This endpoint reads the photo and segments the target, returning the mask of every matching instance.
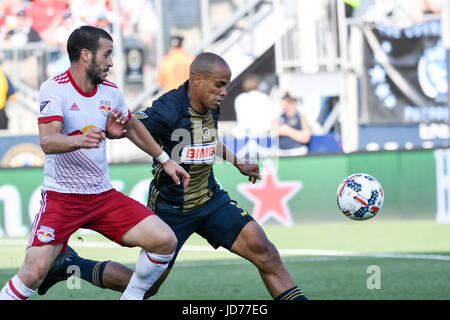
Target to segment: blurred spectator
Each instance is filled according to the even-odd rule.
[[[62,51],[59,57],[54,61],[48,64],[47,69],[47,73],[49,77],[58,75],[66,71],[70,66],[70,61],[66,50]]]
[[[140,40],[148,44],[153,42],[154,33],[159,29],[158,18],[154,6],[154,1],[142,0],[135,0],[131,1],[127,0],[120,0],[120,9],[122,17],[123,29],[124,35],[131,36],[131,33],[137,33]]]
[[[25,4],[23,0],[2,0],[0,3],[0,24],[1,40],[5,39],[6,34],[13,28],[16,22],[17,18],[17,12],[25,7]]]
[[[8,77],[4,74],[2,70],[0,68],[0,129],[7,129],[8,127],[8,118],[6,112],[6,105],[8,100],[13,101],[15,100],[15,91],[13,86]]]
[[[234,102],[237,124],[233,129],[233,135],[238,138],[249,137],[255,138],[268,136],[271,128],[271,122],[276,116],[274,107],[269,95],[268,95],[260,89],[260,81],[258,77],[254,75],[244,78],[242,85],[243,92],[236,97]]]
[[[135,0],[131,1],[127,0],[119,0],[120,6],[120,18],[122,29],[122,34],[125,38],[128,37],[136,38],[142,44],[143,44],[146,50],[146,55],[145,60],[149,63],[145,63],[144,67],[147,68],[151,66],[155,67],[157,63],[156,52],[156,36],[160,29],[159,20],[155,8],[154,1],[144,0]],[[154,73],[153,68],[150,72]]]
[[[7,34],[6,39],[10,45],[15,47],[22,46],[28,43],[33,42],[38,42],[42,40],[39,34],[32,26],[32,20],[26,15],[26,11],[24,9],[20,9],[17,13],[16,17],[17,17],[14,28],[10,30]]]
[[[279,140],[278,145],[280,151],[286,150],[297,151],[297,154],[307,154],[307,144],[310,142],[311,134],[309,126],[304,115],[299,112],[297,108],[297,101],[286,92],[281,101],[281,105],[282,113],[278,120],[275,120],[272,125],[275,136],[278,136]]]
[[[106,15],[109,19],[109,15],[113,12],[111,1],[105,0],[71,0],[70,8],[73,18],[76,23],[86,25],[84,24],[95,26],[100,15]],[[133,0],[129,2],[134,2]]]
[[[51,45],[66,49],[65,48],[65,44],[71,32],[80,25],[76,25],[72,15],[70,9],[67,9],[64,13],[62,17],[61,23],[53,30],[52,35],[48,40]]]
[[[47,39],[47,35],[51,35],[54,29],[58,26],[62,19],[63,14],[67,10],[68,6],[68,0],[32,0],[26,9],[27,16],[31,19],[32,27],[40,34],[43,39]]]
[[[158,64],[157,71],[157,80],[162,89],[166,92],[177,88],[189,78],[189,69],[194,57],[182,48],[183,38],[179,36],[174,36],[171,40],[171,45],[172,49],[164,56]]]
[[[437,14],[441,12],[443,4],[443,0],[416,0],[412,1],[412,16],[415,23],[420,24],[424,22],[423,16],[428,13]]]
[[[66,48],[67,39],[73,30],[80,26],[80,25],[75,24],[72,14],[69,8],[64,12],[61,23],[57,26],[53,33],[49,43],[53,46],[54,54],[48,64],[46,68],[47,73],[47,77],[48,77],[60,74],[65,71],[69,68],[70,64]]]
[[[96,27],[103,29],[109,33],[113,33],[113,27],[110,18],[108,17],[108,13],[105,11],[101,11],[98,15],[95,24]]]
[[[396,28],[404,28],[416,24],[422,24],[425,22],[424,15],[429,13],[436,14],[440,13],[443,6],[444,0],[419,0],[397,1],[380,1],[370,0],[371,3],[364,14],[364,18],[368,21],[379,23],[382,23],[388,16],[394,24]],[[364,0],[361,0],[361,6],[362,4]]]

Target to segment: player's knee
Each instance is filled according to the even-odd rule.
[[[162,241],[162,246],[161,250],[163,254],[171,254],[174,252],[175,252],[177,245],[177,239],[174,233],[170,230],[172,232],[168,232],[164,233]]]
[[[21,270],[20,275],[22,282],[31,288],[37,288],[43,281],[48,271],[48,265],[45,263],[41,261],[37,261],[32,264],[28,264],[26,267]]]
[[[148,250],[154,253],[162,254],[166,255],[175,252],[177,245],[177,239],[175,235],[172,230],[169,230],[165,232],[161,232],[155,240],[155,244]]]

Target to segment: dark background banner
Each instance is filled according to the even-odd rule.
[[[448,122],[448,113],[447,96],[448,90],[446,50],[441,39],[441,25],[439,21],[431,21],[423,24],[404,29],[398,29],[386,26],[379,26],[369,29],[376,39],[375,43],[380,47],[374,46],[374,41],[370,42],[366,33],[364,44],[364,71],[361,81],[361,103],[360,124],[401,124],[438,123]],[[388,62],[383,62],[383,56],[388,58]]]

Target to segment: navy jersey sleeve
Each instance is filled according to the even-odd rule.
[[[163,138],[170,137],[177,119],[176,115],[178,114],[176,107],[170,104],[165,103],[160,100],[156,100],[151,107],[149,107],[143,111],[135,113],[134,117],[140,120],[153,136],[157,136]]]

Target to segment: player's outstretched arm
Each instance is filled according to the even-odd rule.
[[[223,159],[233,164],[244,176],[248,176],[248,180],[254,184],[256,181],[261,179],[261,176],[259,172],[259,165],[256,163],[250,163],[247,161],[238,159],[234,153],[230,150],[218,139],[217,148],[218,151],[217,154],[219,156]]]
[[[166,173],[172,177],[173,181],[177,184],[183,183],[184,188],[187,189],[190,177],[188,173],[179,165],[172,160],[168,156],[155,141],[149,132],[141,122],[133,117],[125,124],[126,133],[125,134],[135,145],[161,163]]]
[[[62,123],[58,121],[51,121],[53,122],[39,124],[39,137],[42,150],[47,154],[55,154],[69,152],[77,150],[81,148],[98,148],[101,140],[105,139],[105,133],[101,130],[97,128],[89,128],[86,133],[82,134],[69,136],[61,133]]]

